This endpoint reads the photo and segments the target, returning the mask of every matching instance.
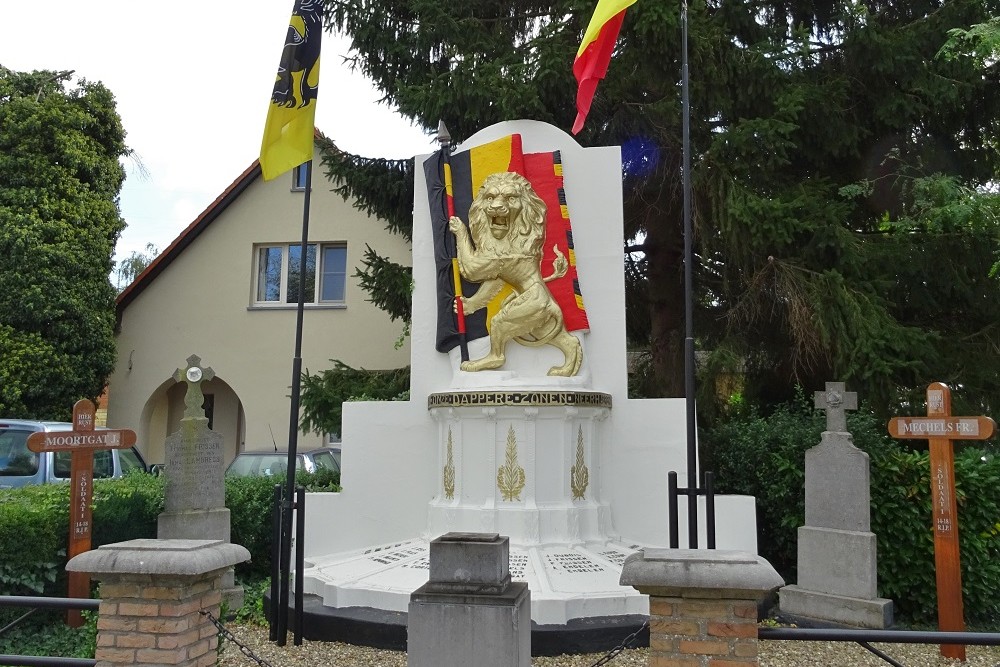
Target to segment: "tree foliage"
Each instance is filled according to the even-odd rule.
[[[847,381],[883,413],[918,394],[932,380],[962,383],[965,397],[982,409],[1000,404],[999,286],[987,278],[1000,231],[995,183],[1000,175],[1000,69],[988,59],[936,57],[953,33],[994,25],[999,0],[879,0],[863,3],[844,0],[763,0],[747,3],[700,0],[689,5],[689,25],[696,339],[705,354],[700,405],[709,415],[723,376],[743,375],[745,396],[768,403],[786,399],[797,382],[812,389],[831,379]],[[372,78],[387,103],[429,130],[442,118],[457,138],[499,121],[526,117],[569,128],[576,112],[571,64],[594,3],[575,0],[497,0],[460,4],[431,0],[326,0],[327,24],[352,38],[354,66]],[[682,150],[680,6],[674,3],[643,2],[629,8],[613,60],[579,139],[584,145],[622,145],[626,236],[629,251],[629,341],[649,347],[652,394],[683,395]],[[350,185],[351,193],[384,209],[405,210],[403,186],[379,190],[379,179],[410,176],[396,166],[375,176],[368,161],[351,167],[343,157],[335,177]]]
[[[72,84],[72,72],[17,73],[0,66],[0,314],[0,414],[11,417],[68,418],[73,404],[82,397],[97,398],[115,362],[113,292],[110,280],[114,246],[124,226],[116,201],[125,175],[118,158],[129,154],[113,96],[103,85],[80,80]]]
[[[153,243],[147,243],[143,252],[133,251],[117,263],[114,271],[116,292],[120,293],[132,283],[153,261],[160,252]]]
[[[311,431],[319,434],[342,433],[342,403],[351,400],[407,400],[409,390],[409,368],[386,370],[355,369],[338,360],[333,360],[334,367],[311,376],[307,370],[302,374],[301,387],[302,417],[300,427],[305,432]]]

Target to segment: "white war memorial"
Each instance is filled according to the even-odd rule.
[[[342,492],[308,494],[305,525],[304,636],[389,646],[405,641],[406,613],[411,593],[428,581],[428,542],[450,532],[499,534],[510,538],[510,576],[529,585],[534,645],[546,631],[564,640],[554,651],[571,647],[574,630],[616,629],[611,647],[623,636],[620,629],[637,628],[649,612],[648,597],[618,583],[625,558],[639,549],[668,546],[667,473],[686,470],[685,399],[630,400],[627,394],[621,157],[619,147],[581,148],[567,133],[536,121],[511,121],[485,128],[456,148],[451,158],[457,200],[461,166],[476,162],[476,148],[496,148],[530,157],[542,154],[555,171],[563,218],[568,216],[571,233],[547,234],[541,251],[537,239],[517,239],[530,202],[491,203],[511,195],[503,178],[480,190],[491,170],[490,155],[467,170],[476,207],[505,212],[503,219],[446,231],[468,286],[463,303],[469,323],[467,370],[462,370],[460,345],[439,353],[441,312],[452,317],[452,305],[440,302],[442,232],[435,232],[431,209],[440,208],[422,166],[437,155],[416,156],[413,239],[413,303],[410,401],[400,402],[354,402],[344,403]],[[717,548],[757,553],[754,498],[743,496],[716,496]],[[576,277],[569,284],[586,315],[587,329],[573,329],[553,312],[553,298],[545,289],[569,269]],[[477,338],[472,329],[475,316],[491,323],[489,335]],[[455,210],[464,225],[476,214]],[[679,516],[686,521],[685,497],[680,498]],[[499,298],[501,310],[484,302]],[[511,296],[498,290],[511,282]]]

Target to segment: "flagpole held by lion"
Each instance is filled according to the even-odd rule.
[[[501,368],[505,362],[505,349],[511,339],[525,346],[553,345],[564,353],[564,364],[549,369],[548,375],[571,377],[579,372],[583,358],[581,342],[567,331],[561,310],[545,283],[566,274],[568,262],[556,246],[552,274],[543,278],[541,264],[545,235],[546,206],[525,177],[513,172],[501,172],[488,175],[469,209],[469,228],[457,217],[450,217],[449,228],[456,238],[459,269],[464,279],[481,284],[475,295],[462,298],[465,313],[469,314],[483,308],[508,284],[513,290],[489,322],[490,349],[485,357],[462,362],[460,368],[466,372]]]

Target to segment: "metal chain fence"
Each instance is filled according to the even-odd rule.
[[[608,663],[622,652],[632,647],[642,632],[650,625],[646,620],[641,627],[631,634],[624,638],[621,643],[592,665],[591,667],[599,667]]]
[[[244,644],[229,630],[207,610],[200,610],[201,614],[206,616],[216,628],[220,638],[227,640],[237,646],[242,654],[262,667],[273,667],[270,663],[258,656],[248,647]],[[648,620],[641,627],[623,639],[621,643],[612,649],[590,667],[599,667],[607,664],[624,651],[633,647],[641,634],[648,626]]]
[[[270,663],[256,655],[251,649],[244,644],[216,618],[208,610],[201,610],[200,613],[206,616],[209,620],[218,630],[218,636],[232,643],[238,647],[241,653],[262,667],[273,667]]]

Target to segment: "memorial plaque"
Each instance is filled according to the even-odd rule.
[[[167,512],[225,507],[223,444],[223,436],[206,428],[196,428],[194,424],[182,423],[181,430],[170,435],[165,442],[166,482],[164,508]]]

